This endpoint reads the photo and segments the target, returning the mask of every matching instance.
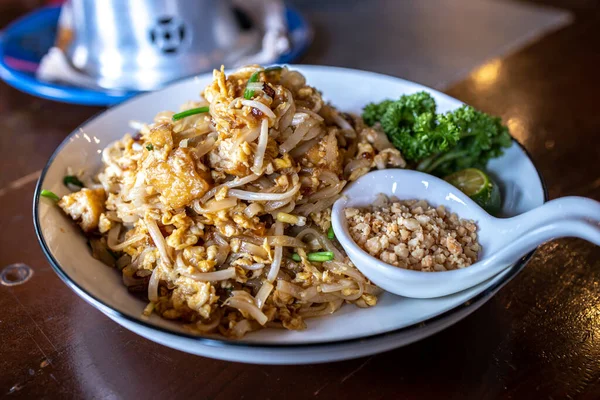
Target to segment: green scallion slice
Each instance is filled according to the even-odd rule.
[[[330,261],[334,259],[334,255],[333,252],[325,251],[322,252],[317,252],[309,253],[308,252],[307,257],[309,261],[320,262]]]
[[[173,115],[172,118],[173,122],[189,116],[202,113],[206,113],[209,112],[209,108],[209,106],[202,107],[190,109]]]
[[[148,151],[152,151],[154,149],[152,143],[149,143],[145,146]]]
[[[335,234],[333,229],[334,228],[330,227],[327,232],[327,235],[328,239],[333,240],[335,238]]]
[[[58,196],[54,193],[51,191],[43,189],[40,193],[41,196],[48,198],[52,200],[56,201],[60,200],[59,196]]]
[[[258,82],[259,77],[261,72],[263,72],[260,70],[255,72],[250,76],[250,77],[247,83],[251,83]],[[254,96],[255,92],[256,91],[246,88],[244,92],[244,98],[248,100],[252,98]]]
[[[258,82],[260,75],[261,72],[267,73],[281,70],[283,68],[280,66],[272,66],[274,67],[270,67],[263,70],[259,70],[253,73],[250,77],[247,83],[253,83]],[[254,90],[247,88],[246,88],[244,92],[244,99],[249,100],[254,96],[255,92]]]
[[[65,186],[72,185],[77,186],[81,188],[85,187],[85,186],[76,176],[68,175],[63,178],[63,183]]]
[[[306,258],[310,261],[317,262],[321,262],[330,261],[334,259],[334,255],[333,252],[325,251],[321,252],[316,252],[308,253]],[[292,255],[292,260],[299,262],[301,261],[301,257],[296,253],[295,253],[293,254]]]

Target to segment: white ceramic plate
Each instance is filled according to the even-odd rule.
[[[215,336],[207,337],[192,336],[175,323],[153,316],[148,319],[140,318],[145,303],[130,295],[123,285],[119,273],[92,258],[84,237],[76,226],[51,202],[38,197],[42,188],[51,190],[60,195],[67,193],[61,182],[67,167],[94,172],[101,166],[100,152],[108,143],[120,138],[129,131],[128,124],[130,120],[150,121],[158,111],[177,110],[181,103],[198,98],[200,92],[212,79],[212,75],[203,75],[177,83],[159,91],[142,95],[110,109],[85,123],[66,138],[55,152],[41,175],[34,198],[34,223],[41,246],[57,274],[81,297],[123,326],[153,341],[194,354],[243,362],[285,364],[324,362],[363,356],[395,348],[428,336],[461,319],[476,309],[522,269],[528,257],[499,275],[480,285],[452,296],[425,300],[404,298],[384,293],[376,307],[367,310],[347,305],[332,316],[307,320],[306,331],[264,330],[247,335],[243,340],[234,341]],[[443,112],[461,106],[461,102],[426,87],[400,79],[367,72],[339,68],[315,66],[291,66],[306,75],[308,83],[322,91],[324,98],[342,111],[359,113],[366,103],[427,89],[436,99],[439,111]],[[515,142],[502,157],[490,162],[489,169],[501,185],[505,215],[516,215],[540,205],[547,199],[540,175],[523,148]]]

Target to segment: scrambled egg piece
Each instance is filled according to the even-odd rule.
[[[247,176],[250,172],[250,167],[249,156],[252,152],[247,142],[239,143],[237,139],[233,138],[227,138],[225,139],[219,139],[216,149],[208,154],[209,160],[209,166],[213,169],[237,176]]]
[[[99,218],[99,224],[98,229],[100,233],[105,233],[109,231],[112,227],[113,226],[112,221],[105,215],[107,214],[102,213]]]
[[[182,227],[174,230],[166,239],[167,244],[177,250],[180,250],[193,245],[197,243],[199,236],[194,234],[186,227]]]
[[[208,319],[212,310],[211,305],[215,303],[220,298],[215,294],[215,289],[210,282],[201,282],[185,277],[181,276],[175,282],[176,286],[172,294],[172,301],[175,309],[185,308],[186,306],[195,311],[202,317]]]
[[[165,161],[155,158],[147,169],[148,172],[147,177],[150,185],[154,186],[163,197],[163,202],[172,208],[180,208],[185,206],[195,199],[199,198],[209,190],[209,183],[199,175],[195,168],[194,162],[190,156],[187,149],[179,148],[171,152]]]
[[[104,210],[105,193],[103,188],[95,189],[90,189],[84,188],[79,191],[65,196],[58,202],[58,206],[62,208],[65,213],[78,222],[84,232],[90,232],[94,230],[98,227],[100,221],[100,217]]]
[[[315,213],[311,213],[310,216],[313,221],[323,232],[327,232],[331,225],[331,208],[327,208],[321,212]]]
[[[281,158],[277,158],[273,160],[273,164],[276,170],[281,170],[287,168],[291,168],[292,166],[292,161],[288,153],[284,154]]]
[[[181,212],[174,215],[167,211],[163,214],[161,222],[165,226],[173,225],[175,228],[166,239],[167,244],[175,249],[180,250],[196,244],[200,237],[204,235],[204,230],[197,226],[191,218],[187,216],[185,212]]]
[[[201,272],[209,272],[214,270],[215,262],[215,257],[216,255],[215,250],[216,246],[209,246],[208,250],[201,246],[192,246],[186,248],[183,253],[183,257],[189,264],[194,266]]]
[[[281,320],[282,324],[286,329],[295,330],[302,330],[306,329],[306,325],[304,321],[300,316],[292,314],[288,308],[283,307],[278,309],[279,319]]]

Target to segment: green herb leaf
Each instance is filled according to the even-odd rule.
[[[386,111],[389,105],[394,102],[391,100],[385,100],[380,103],[373,103],[367,104],[364,109],[362,117],[367,125],[372,126],[377,122],[381,120],[381,118]]]
[[[500,156],[503,148],[511,145],[511,138],[506,127],[502,125],[500,119],[486,114],[468,106],[443,114],[437,114],[435,101],[431,95],[426,92],[420,92],[410,95],[405,95],[396,101],[388,100],[378,103],[370,103],[363,109],[363,120],[370,126],[378,122],[394,146],[399,149],[406,160],[414,162],[418,170],[441,176],[445,176],[462,169],[471,168],[484,168],[489,159]]]
[[[83,188],[85,186],[76,176],[68,175],[63,178],[63,184],[66,186],[70,185],[69,184]]]
[[[152,143],[149,143],[145,146],[148,151],[152,151],[154,149]]]
[[[437,120],[435,100],[426,92],[419,92],[412,95],[404,95],[397,101],[390,103],[381,117],[380,122],[386,134],[394,146],[401,150],[403,157],[408,160],[419,160],[436,153],[444,151],[455,145],[459,138],[459,133],[455,126],[447,121],[441,123]]]
[[[439,117],[439,121],[445,121],[449,124],[454,125],[459,134],[459,139],[456,145],[444,152],[439,152],[431,157],[423,168],[421,164],[417,168],[439,176],[445,176],[460,170],[468,168],[475,168],[484,169],[490,159],[498,157],[503,154],[503,148],[507,148],[513,143],[507,127],[503,125],[500,118],[488,115],[469,106],[463,106]]]
[[[58,196],[54,193],[51,191],[43,189],[40,193],[41,196],[48,198],[52,200],[56,201],[60,200],[59,196]]]
[[[204,106],[206,107],[202,107],[190,109],[179,113],[177,113],[172,116],[172,121],[176,121],[189,116],[202,113],[206,113],[209,112],[209,106]]]

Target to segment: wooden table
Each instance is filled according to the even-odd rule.
[[[73,128],[101,109],[68,105],[32,98],[0,82],[0,267],[23,261],[36,271],[26,284],[10,287],[0,286],[0,396],[33,398],[37,397],[108,398],[192,397],[218,399],[241,398],[421,398],[600,398],[600,249],[582,240],[563,239],[542,246],[525,270],[495,297],[465,320],[426,340],[384,354],[352,361],[310,366],[257,366],[218,361],[185,354],[150,342],[118,326],[75,295],[57,277],[45,259],[35,239],[31,215],[32,194],[37,177],[53,150]],[[600,74],[600,16],[596,1],[554,1],[555,5],[570,6],[576,13],[576,23],[492,65],[496,77],[491,81],[485,78],[485,70],[475,71],[464,81],[448,89],[446,93],[491,113],[500,115],[531,154],[546,181],[551,198],[568,195],[580,195],[600,199],[600,115],[599,108]],[[0,27],[34,6],[36,2],[0,1]],[[305,62],[318,62],[318,55],[308,52]]]

